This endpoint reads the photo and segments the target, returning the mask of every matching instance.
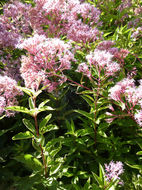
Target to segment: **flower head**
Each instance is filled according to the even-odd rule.
[[[116,163],[113,161],[112,160],[109,164],[105,164],[105,172],[106,180],[110,182],[112,180],[120,180],[120,177],[119,176],[123,173],[124,173],[123,165],[122,162],[118,161]]]
[[[0,115],[4,112],[5,112],[7,117],[15,115],[14,114],[14,113],[8,110],[5,110],[5,107],[17,105],[18,103],[16,97],[23,94],[22,93],[16,86],[17,86],[17,82],[13,79],[9,77],[5,76],[1,76],[0,74]]]

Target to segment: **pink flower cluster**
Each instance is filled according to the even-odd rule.
[[[126,92],[126,90],[131,89],[133,89],[135,87],[134,82],[134,80],[132,79],[126,78],[121,81],[117,83],[116,84],[115,86],[110,88],[110,92],[109,97],[114,100],[116,101],[120,101],[121,102],[123,97]]]
[[[90,52],[86,57],[87,60],[89,65],[87,67],[87,64],[81,63],[78,68],[77,71],[80,72],[85,73],[83,74],[89,77],[91,76],[90,71],[92,67],[95,67],[100,75],[102,71],[104,72],[105,76],[109,77],[110,76],[114,76],[120,69],[120,67],[122,67],[124,63],[124,59],[128,54],[129,53],[128,50],[122,49],[119,50],[119,49],[115,47],[111,47],[115,44],[113,41],[102,41],[97,47],[94,51],[95,52]]]
[[[123,165],[122,162],[118,161],[116,163],[113,161],[112,161],[108,164],[109,165],[105,164],[105,172],[106,180],[110,182],[112,180],[119,180],[120,182],[118,183],[123,184],[122,180],[121,182],[120,179],[120,177],[119,176],[124,173]]]
[[[110,92],[109,97],[114,100],[120,102],[124,103],[129,114],[132,114],[139,125],[142,126],[142,119],[141,115],[142,111],[142,83],[140,80],[140,85],[137,87],[135,84],[133,79],[126,78],[121,81],[117,83],[116,84],[114,87],[110,88]],[[135,106],[137,105],[141,107],[141,110],[136,110],[136,114],[135,111]]]
[[[19,36],[18,34],[12,31],[10,31],[10,29],[5,25],[7,24],[2,23],[0,18],[0,47],[1,49],[5,49],[7,47],[14,47],[15,45],[16,44],[17,44]]]
[[[29,16],[29,11],[31,7],[30,5],[24,4],[18,1],[12,1],[9,3],[5,4],[4,9],[3,7],[4,14],[0,16],[0,47],[16,47],[14,46],[18,43],[18,39],[23,35],[32,33],[31,32]]]
[[[100,34],[97,28],[93,28],[95,24],[99,24],[99,20],[100,12],[98,9],[91,5],[87,3],[82,3],[81,4],[79,0],[66,0],[68,1],[62,0],[52,0],[54,1],[46,0],[42,1],[36,0],[36,5],[33,9],[32,8],[30,13],[31,15],[30,19],[32,27],[39,34],[43,34],[47,36],[48,37],[58,37],[61,35],[65,35],[70,39],[75,41],[80,42],[94,41],[100,37]],[[43,25],[47,26],[47,27],[44,31],[43,26]]]
[[[32,33],[32,31],[36,31],[39,35],[43,34],[47,37],[59,37],[62,35],[66,35],[70,39],[79,42],[95,41],[96,39],[100,38],[101,34],[100,34],[98,29],[93,27],[99,23],[100,11],[96,8],[88,3],[82,3],[78,0],[39,0],[35,0],[35,6],[33,7],[28,4],[24,4],[16,0],[17,1],[11,1],[4,6],[4,14],[0,16],[0,23],[1,21],[0,30],[0,35],[1,39],[0,41],[0,45],[6,46],[10,46],[14,47],[17,43],[18,38],[25,36]]]
[[[136,42],[137,39],[142,37],[142,27],[138,27],[132,34],[131,36]]]
[[[115,59],[121,63],[122,62],[124,62],[124,58],[129,54],[129,51],[125,49],[119,49],[115,47],[111,47],[116,44],[112,41],[104,41],[100,43],[97,47],[97,49],[102,50],[106,50],[113,55]]]
[[[70,43],[66,43],[63,41],[57,38],[47,38],[43,35],[41,35],[35,34],[34,36],[23,41],[23,43],[21,43],[17,46],[20,48],[26,49],[28,52],[27,56],[23,56],[22,59],[22,65],[20,69],[21,75],[23,78],[25,82],[26,87],[34,89],[38,89],[38,88],[41,83],[46,86],[47,85],[48,86],[48,90],[50,91],[54,90],[57,86],[58,85],[65,81],[66,79],[63,73],[64,70],[70,69],[71,65],[71,61],[75,60],[74,59],[74,54],[70,51],[71,47]],[[60,75],[60,77],[58,76],[56,75]]]
[[[7,117],[15,115],[14,114],[14,113],[8,110],[5,110],[5,107],[17,105],[18,103],[16,97],[17,96],[22,95],[22,92],[15,86],[17,86],[17,82],[11,78],[9,77],[0,75],[0,115],[2,115],[4,111]]]
[[[134,117],[135,117],[135,119],[140,126],[142,126],[142,109],[140,110],[138,110]]]
[[[0,74],[4,75],[16,80],[17,81],[21,80],[20,71],[19,72],[20,66],[20,58],[14,59],[13,58],[11,55],[11,54],[4,55],[2,51],[2,55],[0,55],[0,61],[4,66],[5,67],[1,69],[0,67]]]
[[[124,11],[123,10],[128,8],[132,6],[132,0],[122,0],[122,2],[118,8],[120,11]]]
[[[116,62],[112,60],[113,58],[113,56],[109,51],[96,49],[94,52],[92,52],[88,55],[86,57],[87,60],[90,65],[91,66],[95,66],[100,74],[102,70],[104,71],[106,76],[111,76],[115,74],[116,72],[120,70],[120,65]]]
[[[86,63],[83,63],[79,64],[79,65],[76,71],[79,72],[83,73],[85,75],[89,78],[91,78],[91,73]]]

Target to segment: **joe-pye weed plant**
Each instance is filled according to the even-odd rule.
[[[69,1],[59,0],[57,1],[40,0],[26,1],[27,4],[17,1],[12,1],[4,5],[0,20],[0,34],[1,38],[0,45],[1,74],[0,79],[0,113],[3,119],[13,116],[17,117],[21,127],[21,116],[27,131],[18,133],[14,135],[13,140],[17,140],[21,146],[30,144],[30,141],[24,139],[31,139],[33,148],[13,153],[15,160],[23,164],[25,172],[31,172],[22,176],[14,176],[14,183],[17,189],[23,190],[40,189],[107,189],[105,190],[130,187],[126,182],[130,167],[137,169],[141,172],[141,150],[141,132],[140,127],[142,124],[142,84],[140,71],[141,67],[139,59],[131,61],[134,57],[134,52],[139,54],[140,50],[134,46],[141,43],[139,36],[141,28],[139,27],[137,33],[132,34],[133,30],[127,27],[127,22],[134,20],[140,10],[136,6],[141,4],[139,2],[105,1],[105,4],[99,1],[88,1],[88,3],[75,0]],[[140,184],[140,178],[138,172],[135,171],[134,177]],[[1,135],[5,134],[12,129],[2,130]],[[124,182],[118,177],[123,173]],[[19,112],[20,117],[16,116],[14,112]],[[122,162],[126,164],[124,171]],[[136,184],[131,188],[138,188]],[[131,14],[127,15],[129,9]],[[24,184],[27,179],[28,184]],[[63,101],[67,101],[65,105]],[[134,23],[129,23],[129,26]]]

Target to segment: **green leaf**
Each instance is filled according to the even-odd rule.
[[[15,157],[15,161],[16,160],[22,163],[29,169],[35,171],[41,171],[43,166],[42,167],[42,163],[37,159],[30,154],[24,154],[26,155],[22,155]]]
[[[51,167],[50,172],[50,176],[51,176],[57,173],[60,169],[62,165],[62,163],[58,163],[52,166],[54,167]]]
[[[91,187],[90,183],[90,179],[89,177],[86,183],[83,188],[83,190],[89,190]]]
[[[28,131],[24,132],[21,132],[12,137],[12,140],[19,140],[33,138],[34,137],[32,133]]]
[[[118,185],[119,180],[115,179],[117,180],[111,180],[111,182],[109,182],[109,184],[106,189],[107,190],[115,190],[116,188],[117,183]]]
[[[85,53],[79,50],[77,50],[76,53],[81,54],[79,55],[85,56]]]
[[[0,121],[1,120],[7,115],[4,115],[0,117]]]
[[[102,182],[100,178],[101,177],[99,177],[94,173],[92,172],[94,178],[100,186],[101,184],[102,186]]]
[[[104,33],[103,37],[104,36],[105,37],[111,34],[113,32],[107,32],[109,33]]]
[[[1,130],[0,132],[0,136],[1,136],[7,132],[7,130]]]
[[[50,111],[55,110],[51,107],[49,106],[43,106],[45,107],[38,108],[38,113],[44,111]]]
[[[34,103],[32,97],[30,97],[29,100],[29,105],[30,109],[34,109],[35,108]]]
[[[97,190],[103,190],[96,185],[96,184],[92,184],[92,189]]]
[[[107,117],[106,114],[101,114],[97,119],[95,122],[97,123],[95,124],[100,124],[101,120]]]
[[[93,113],[89,113],[82,110],[73,110],[78,113],[79,113],[84,116],[93,121],[94,121],[94,114]]]
[[[142,155],[142,151],[140,151],[135,154],[139,155]]]
[[[41,146],[39,145],[44,146],[45,140],[45,139],[43,135],[38,135],[40,136],[37,136],[34,138],[37,145],[39,146]]]
[[[99,164],[99,175],[103,185],[104,185],[104,179],[105,173],[103,168],[101,164]]]
[[[19,112],[25,113],[30,115],[31,113],[31,111],[24,107],[20,106],[13,106],[9,107],[6,107],[5,109]]]
[[[71,120],[71,124],[67,119],[66,121],[66,125],[68,129],[69,132],[65,134],[73,134],[74,136],[75,132],[75,128],[73,120]]]
[[[57,130],[59,128],[55,125],[51,124],[43,127],[42,128],[40,131],[41,134],[43,134],[50,131],[55,130]]]
[[[36,133],[35,126],[28,120],[24,118],[23,121],[24,125],[34,134]]]
[[[132,165],[128,163],[126,163],[129,167],[134,168],[140,170],[142,170],[142,165],[134,165],[136,164]]]
[[[91,107],[94,102],[94,100],[91,96],[87,95],[83,95],[81,96]]]
[[[16,128],[15,126],[12,127],[6,130],[2,129],[4,130],[0,130],[0,136],[1,136],[9,131],[10,131]]]
[[[54,147],[54,151],[53,149],[50,153],[50,155],[52,158],[52,160],[61,149],[62,148],[61,145],[59,147],[55,149]]]
[[[32,95],[36,92],[32,90],[25,87],[17,86],[18,88],[30,96],[34,96]]]
[[[41,131],[43,127],[45,127],[49,120],[51,119],[52,115],[53,114],[50,114],[48,115],[40,122],[39,127],[39,131]]]
[[[94,132],[93,128],[88,128],[84,129],[80,129],[76,131],[77,136],[84,136],[94,134]]]
[[[45,104],[49,102],[51,100],[48,99],[39,104],[38,108],[41,108],[45,106]]]

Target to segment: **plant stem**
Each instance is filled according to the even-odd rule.
[[[95,146],[96,148],[96,144],[97,132],[97,126],[96,122],[97,110],[97,102],[99,97],[100,85],[100,81],[101,83],[100,78],[100,71],[99,73],[99,77],[97,90],[96,94],[96,98],[94,102],[95,106],[94,120],[94,140]]]
[[[40,143],[39,147],[40,146],[42,158],[44,167],[45,177],[46,179],[47,177],[47,166],[44,154],[43,149]]]
[[[47,177],[47,166],[44,153],[43,149],[41,144],[39,144],[39,145],[41,152],[42,159],[44,168],[45,176],[46,179]],[[35,114],[34,117],[36,132],[38,138],[39,136],[39,132],[37,118],[37,114]],[[35,109],[36,107],[36,98],[33,98],[34,106]]]

